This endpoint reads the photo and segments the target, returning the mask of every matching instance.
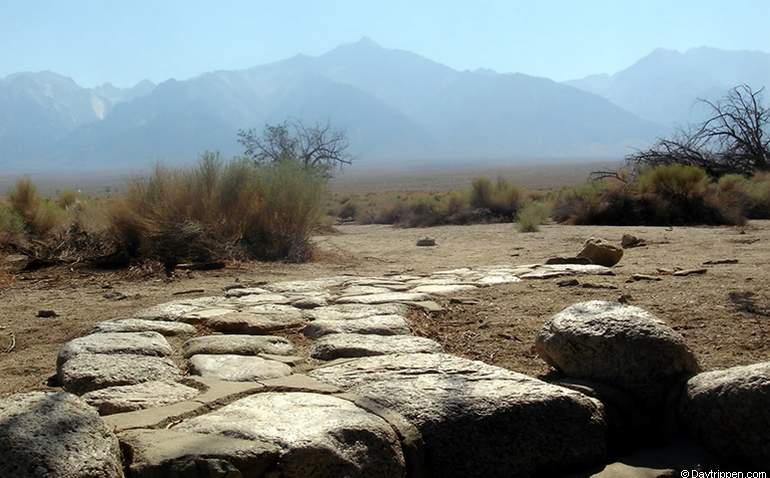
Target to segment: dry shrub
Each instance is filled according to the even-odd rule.
[[[80,196],[79,193],[71,189],[67,189],[60,191],[57,195],[55,203],[62,209],[67,209],[75,205],[78,201]]]
[[[37,192],[36,187],[29,178],[23,178],[18,181],[8,194],[8,201],[11,209],[23,222],[24,228],[28,234],[36,238],[41,238],[52,232],[58,227],[63,225],[66,219],[62,209],[52,202],[41,197]]]
[[[13,210],[4,204],[0,204],[0,248],[17,248],[23,246],[26,242],[23,219]]]
[[[109,236],[124,257],[160,260],[169,268],[180,262],[232,258],[286,259],[292,261],[308,260],[311,255],[310,236],[318,222],[325,186],[325,179],[315,171],[289,161],[259,167],[247,160],[222,161],[216,153],[204,153],[195,169],[171,169],[158,166],[149,177],[132,181],[124,198],[109,206]]]
[[[495,215],[499,215],[506,219],[511,220],[516,214],[523,201],[524,195],[521,190],[514,186],[509,182],[502,178],[498,178],[495,183],[486,178],[477,178],[472,181],[469,201],[471,208],[482,209],[488,209]]]
[[[551,214],[549,205],[540,201],[531,201],[519,209],[517,216],[517,229],[522,233],[539,231],[539,226],[545,222]]]
[[[312,252],[310,238],[314,228],[318,222],[325,188],[325,179],[314,171],[291,161],[281,161],[265,167],[261,171],[261,204],[253,222],[247,226],[245,239],[251,253],[260,258],[267,259],[286,259],[292,261],[304,261],[310,259]]]
[[[613,225],[638,225],[739,224],[744,221],[744,211],[741,205],[733,199],[728,200],[728,194],[719,194],[718,187],[710,182],[704,171],[696,167],[679,165],[666,165],[643,170],[636,180],[627,183],[610,179],[594,182],[581,188],[561,191],[558,196],[554,210],[554,217],[557,221],[575,224]]]

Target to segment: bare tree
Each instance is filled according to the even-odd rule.
[[[336,168],[352,164],[352,156],[347,152],[349,145],[344,131],[334,129],[327,123],[322,125],[318,124],[308,127],[299,121],[287,121],[274,125],[266,125],[261,134],[253,129],[238,131],[238,141],[245,148],[244,155],[260,164],[286,160],[296,160],[306,167],[316,169],[324,175],[328,175]]]
[[[770,170],[770,138],[767,133],[770,123],[770,109],[763,104],[764,87],[756,91],[744,84],[733,88],[724,98],[715,102],[704,100],[699,100],[709,107],[712,113],[709,119],[689,130],[680,131],[671,138],[659,139],[650,149],[636,153],[627,157],[628,162],[638,166],[679,163],[701,167],[712,177],[732,173],[748,175],[758,171]]]

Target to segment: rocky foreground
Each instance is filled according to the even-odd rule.
[[[489,285],[580,274],[612,274],[609,267],[589,264],[553,264],[444,271],[425,276],[337,277],[228,288],[224,295],[171,302],[138,312],[134,317],[99,323],[90,334],[63,345],[57,358],[57,378],[64,392],[33,392],[0,399],[0,477],[388,477],[551,476],[598,473],[613,456],[647,440],[660,438],[681,425],[720,462],[761,470],[770,464],[770,363],[699,374],[699,363],[680,335],[645,310],[623,304],[597,301],[575,304],[551,318],[534,344],[539,355],[559,372],[551,383],[501,368],[443,353],[439,343],[410,334],[408,315],[414,308],[430,313],[441,309],[434,299]],[[282,336],[292,330],[303,332],[302,344]]]

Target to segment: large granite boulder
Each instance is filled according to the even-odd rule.
[[[75,396],[65,392],[29,392],[0,399],[0,476],[10,478],[123,478],[120,449],[116,438],[94,409]]]
[[[601,238],[590,238],[584,245],[583,249],[578,253],[577,257],[588,258],[594,264],[608,267],[612,267],[620,261],[623,255],[623,249]]]
[[[101,354],[81,353],[66,361],[59,369],[58,376],[59,382],[64,389],[73,393],[80,394],[99,389],[113,386],[137,384],[152,381],[177,381],[182,374],[173,361],[166,357],[161,357],[127,354]]]
[[[382,419],[361,409],[349,401],[331,396],[304,392],[265,392],[246,397],[211,413],[186,420],[171,429],[175,431],[240,438],[274,445],[280,448],[279,462],[272,468],[272,476],[291,478],[336,477],[396,478],[405,476],[404,459],[397,435],[388,423]]]
[[[630,393],[641,400],[644,405],[655,408],[663,403],[671,388],[699,371],[698,361],[685,343],[682,336],[648,312],[638,307],[603,301],[590,301],[572,305],[554,316],[543,327],[536,340],[536,352],[548,363],[568,377],[585,379],[608,384]]]
[[[682,402],[680,417],[695,439],[699,441],[713,453],[727,461],[764,470],[770,468],[770,361],[744,366],[740,366],[698,374],[689,380]]]
[[[427,338],[405,335],[380,335],[368,334],[341,333],[325,335],[314,342],[310,353],[312,357],[322,360],[331,360],[339,358],[347,358],[400,353],[434,353],[443,351],[439,343]]]
[[[558,472],[601,462],[606,452],[606,427],[601,403],[582,394],[504,369],[446,354],[397,354],[349,360],[321,367],[310,372],[311,377],[338,387],[402,418],[421,435],[421,440],[415,440],[425,461],[426,476],[459,477],[475,476],[502,477],[554,476]]]

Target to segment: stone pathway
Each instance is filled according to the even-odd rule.
[[[606,454],[607,434],[603,404],[586,395],[497,367],[442,353],[441,346],[432,340],[411,335],[406,317],[411,307],[431,311],[442,309],[434,299],[496,284],[582,274],[612,274],[608,267],[563,264],[466,268],[437,272],[429,275],[343,276],[266,284],[256,288],[231,288],[220,296],[178,300],[143,310],[133,317],[99,323],[89,335],[72,340],[60,349],[56,372],[64,390],[79,395],[101,415],[121,444],[123,465],[130,477],[180,476],[307,477],[529,476],[548,474],[601,463]],[[277,334],[301,330],[302,347]],[[193,336],[201,331],[212,331],[210,335]]]

